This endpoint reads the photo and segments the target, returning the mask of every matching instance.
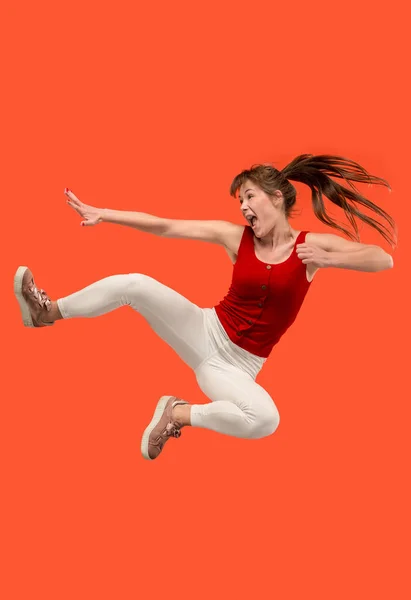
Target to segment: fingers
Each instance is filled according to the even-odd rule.
[[[80,226],[91,226],[96,224],[96,221],[92,219],[88,219],[85,213],[86,206],[76,197],[70,189],[65,188],[64,193],[68,199],[67,204],[73,208],[81,217],[86,220],[80,222]]]
[[[81,210],[79,205],[74,203],[74,202],[67,200],[67,204],[73,208],[80,216],[83,216],[83,214]]]
[[[299,254],[298,257],[301,261],[303,264],[307,264],[311,262],[313,262],[314,258],[313,256],[308,254],[309,253],[301,253],[303,254]]]
[[[69,198],[69,200],[75,204],[80,205],[81,205],[81,203],[80,201],[69,188],[65,188],[64,192],[67,198]]]
[[[299,256],[302,255],[312,255],[314,252],[315,248],[312,247],[305,244],[302,244],[297,246],[296,251]]]
[[[305,264],[314,260],[314,256],[312,252],[304,251],[299,251],[301,252],[297,252],[297,255],[300,260]]]

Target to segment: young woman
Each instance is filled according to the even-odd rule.
[[[234,264],[232,283],[226,297],[214,308],[200,308],[178,293],[145,274],[125,274],[110,276],[58,301],[52,301],[43,290],[37,288],[31,272],[27,267],[19,267],[13,280],[25,327],[42,327],[63,319],[98,316],[123,306],[130,306],[144,317],[153,329],[194,371],[200,388],[212,402],[204,405],[192,405],[177,397],[164,396],[159,400],[152,420],[143,434],[141,448],[144,458],[157,459],[169,437],[179,437],[183,426],[201,427],[232,436],[257,439],[272,434],[279,425],[279,414],[270,396],[255,380],[273,347],[295,320],[317,270],[330,267],[375,272],[394,267],[392,257],[378,246],[358,243],[330,233],[324,234],[293,230],[289,218],[296,201],[296,191],[290,181],[302,182],[311,187],[314,214],[324,223],[341,231],[354,240],[359,239],[355,217],[375,228],[393,248],[396,243],[396,224],[386,212],[360,194],[352,182],[388,185],[385,180],[371,175],[355,162],[336,156],[300,155],[281,171],[270,165],[255,165],[235,176],[229,193],[238,200],[247,225],[243,226],[223,221],[172,220],[143,213],[100,209],[84,204],[66,187],[67,202],[83,219],[80,225],[91,226],[106,222],[129,226],[164,237],[194,239],[219,244],[224,247]],[[323,200],[323,195],[343,210],[355,233],[337,224],[327,213]],[[388,226],[360,212],[361,205],[382,217]],[[344,179],[350,187],[343,187],[330,177]]]

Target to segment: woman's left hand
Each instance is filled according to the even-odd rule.
[[[298,244],[296,248],[297,254],[304,264],[311,264],[315,267],[319,268],[323,268],[328,266],[328,252],[322,249],[317,246],[305,243],[301,243],[303,244]]]

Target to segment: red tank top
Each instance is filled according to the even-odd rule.
[[[285,332],[289,328],[296,318],[310,285],[306,276],[306,266],[297,256],[296,245],[305,241],[305,237],[308,232],[302,231],[298,236],[291,255],[287,260],[279,264],[266,264],[256,257],[254,245],[254,234],[250,226],[245,226],[238,252],[237,260],[234,266],[231,286],[226,296],[214,309],[230,340],[240,347],[255,355],[266,358]]]

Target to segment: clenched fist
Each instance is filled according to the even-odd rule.
[[[304,264],[311,264],[315,267],[319,268],[323,268],[328,266],[328,260],[329,256],[327,251],[323,250],[317,246],[306,243],[302,243],[297,245],[297,254]]]

